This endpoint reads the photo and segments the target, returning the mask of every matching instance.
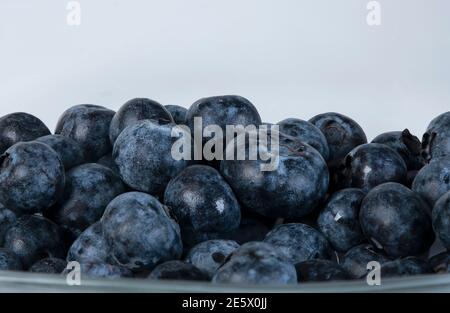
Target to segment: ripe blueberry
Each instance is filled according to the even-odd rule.
[[[83,149],[79,143],[72,139],[61,135],[48,135],[36,139],[36,141],[43,143],[47,145],[53,149],[58,155],[64,166],[66,170],[70,169],[85,162],[85,158]]]
[[[442,157],[450,157],[450,111],[440,115],[431,121],[423,137],[422,144],[423,150],[423,154],[424,158],[428,161]]]
[[[155,267],[151,273],[148,277],[149,279],[168,280],[176,280],[199,281],[208,281],[209,279],[208,275],[198,268],[192,264],[184,261],[173,260],[171,261],[167,261]]]
[[[442,196],[436,203],[433,209],[432,214],[433,227],[437,236],[448,250],[450,250],[450,191]]]
[[[165,107],[170,113],[173,118],[174,122],[177,124],[186,124],[186,121],[187,109],[183,107],[176,105],[165,105]]]
[[[326,281],[343,280],[349,279],[348,273],[338,264],[332,261],[328,260],[321,260],[317,259],[313,260],[304,261],[295,265],[297,276],[298,282],[322,281]]]

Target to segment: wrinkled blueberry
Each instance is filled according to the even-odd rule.
[[[421,151],[421,143],[419,139],[415,136],[410,133],[408,129],[401,131],[395,131],[383,133],[372,140],[372,143],[384,144],[395,150],[403,159],[407,166],[408,170],[419,170],[424,166],[425,162],[422,156]]]
[[[351,248],[363,242],[365,239],[360,226],[359,217],[360,206],[365,194],[361,189],[350,188],[348,189],[344,189],[333,194],[328,200],[321,212],[317,220],[317,223],[320,230],[336,250],[340,252],[346,252]]]
[[[36,139],[36,141],[43,143],[51,147],[58,155],[64,166],[66,170],[70,169],[85,162],[85,158],[83,149],[79,143],[72,139],[61,135],[48,135]]]
[[[443,252],[437,255],[436,255],[429,259],[429,263],[432,268],[434,272],[439,273],[444,273],[442,274],[450,273],[450,252]]]
[[[54,258],[47,258],[40,260],[35,263],[30,267],[29,271],[32,272],[37,273],[58,274],[62,273],[65,269],[67,264],[67,262],[62,259]]]
[[[85,230],[73,243],[68,252],[66,259],[68,262],[72,261],[76,261],[80,263],[84,263],[88,264],[95,263],[112,263],[110,256],[110,247],[103,234],[103,230],[101,222],[96,222]]]
[[[61,197],[65,182],[65,175],[63,165],[55,151],[48,146],[44,144],[36,142],[21,142],[9,148],[0,158],[0,201],[9,209],[17,213],[38,213],[54,204]]]
[[[395,277],[417,275],[426,274],[431,273],[431,267],[427,262],[422,260],[415,257],[408,257],[404,258],[395,260],[384,263],[381,267],[381,277]]]
[[[171,261],[167,261],[155,267],[151,273],[148,277],[149,279],[168,280],[175,280],[198,281],[208,281],[209,279],[208,275],[198,268],[192,264],[184,261],[173,260]]]
[[[55,133],[68,137],[78,142],[82,146],[87,161],[94,161],[111,151],[111,146],[109,138],[109,130],[110,124],[115,112],[98,105],[83,104],[85,105],[76,105],[65,111],[58,121],[56,128]]]
[[[201,243],[193,247],[189,252],[186,257],[186,261],[191,263],[199,269],[208,274],[209,277],[212,277],[217,270],[224,262],[227,257],[234,251],[239,248],[239,244],[234,241],[230,240],[210,240]]]
[[[426,251],[430,247],[434,240],[434,235],[431,224],[430,210],[428,206],[419,195],[402,185],[397,183],[386,183],[372,189],[363,200],[360,211],[360,221],[362,230],[366,236],[377,248],[382,249],[390,256],[395,257],[411,256],[418,255]]]
[[[13,225],[17,218],[15,213],[8,209],[6,209],[0,202],[0,248],[4,243],[4,239],[6,232],[9,228],[9,227]]]
[[[436,203],[433,209],[432,214],[433,227],[436,234],[446,248],[450,251],[450,190],[440,198]]]
[[[135,271],[139,271],[145,269],[151,269],[159,263],[166,261],[180,258],[183,249],[180,235],[179,226],[169,216],[162,204],[155,198],[147,194],[136,192],[131,192],[120,195],[116,198],[108,205],[104,214],[101,220],[103,227],[103,232],[108,243],[111,247],[111,254],[119,264]]]
[[[153,120],[163,124],[168,123],[172,123],[173,119],[169,111],[162,105],[155,101],[144,98],[136,98],[128,101],[119,109],[112,119],[109,132],[109,137],[112,144],[114,144],[117,138],[126,127],[133,125],[142,120]]]
[[[69,171],[66,176],[66,184],[63,198],[45,214],[60,226],[68,230],[70,234],[76,237],[84,230],[101,218],[106,207],[114,198],[120,194],[125,192],[125,187],[120,178],[110,169],[101,165],[93,163],[88,163],[76,167]]]
[[[135,190],[149,193],[153,195],[162,195],[166,186],[172,178],[179,174],[189,163],[185,160],[178,160],[173,157],[171,151],[173,144],[180,138],[171,136],[172,131],[174,124],[159,125],[147,120],[128,127],[120,134],[115,143],[113,153],[113,157],[119,169],[123,181],[130,187]]]
[[[267,217],[300,218],[312,212],[323,199],[328,188],[329,178],[328,170],[325,162],[321,155],[312,147],[297,140],[290,136],[279,133],[280,142],[278,156],[272,164],[263,172],[261,165],[268,166],[269,164],[261,159],[251,160],[247,157],[243,160],[222,160],[221,165],[221,173],[230,185],[241,204],[247,209]],[[264,146],[259,142],[257,149],[261,152]],[[233,143],[229,143],[226,150],[233,149]],[[246,157],[249,153],[249,146],[245,145]],[[245,147],[236,147],[240,149]],[[242,135],[247,137],[247,134]]]
[[[286,260],[286,256],[280,251],[270,244],[263,242],[251,242],[243,245],[232,253],[228,258],[227,262],[221,266],[213,277],[212,282],[217,283],[248,284],[269,284],[273,285],[288,284],[297,284],[297,277],[295,267],[291,263]]]
[[[298,282],[324,281],[328,281],[343,280],[349,279],[348,273],[338,264],[332,261],[328,260],[309,260],[296,264],[295,267],[297,272],[297,276]]]
[[[174,122],[177,124],[186,124],[186,121],[187,109],[178,105],[165,105],[165,107],[170,113],[173,118]]]
[[[369,271],[367,268],[369,262],[377,262],[381,264],[381,265],[391,260],[390,258],[381,252],[376,250],[372,245],[368,244],[363,244],[352,248],[343,256],[340,262],[341,265],[351,278],[358,279],[363,277],[367,275]]]
[[[23,270],[23,266],[21,261],[19,257],[12,251],[8,249],[4,248],[0,248],[0,271],[6,270],[19,271]]]
[[[211,167],[203,165],[194,165],[186,168],[178,175],[169,182],[164,195],[164,201],[171,209],[181,227],[182,237],[186,233],[211,232],[226,233],[234,230],[239,227],[240,219],[240,207],[233,192],[227,183],[222,177],[218,171]]]
[[[39,137],[49,135],[50,131],[41,120],[34,116],[26,113],[11,113],[0,118],[0,154],[2,154],[10,147],[19,142],[25,142],[34,140]]]
[[[339,185],[346,187],[351,187],[360,188],[366,192],[379,185],[388,182],[392,182],[405,183],[407,176],[407,169],[405,163],[399,154],[389,147],[382,144],[371,143],[358,146],[347,155],[337,171]]]
[[[289,261],[294,264],[313,259],[329,259],[332,253],[331,248],[326,238],[318,231],[307,225],[296,223],[292,223],[290,224],[283,224],[278,226],[268,233],[264,241],[271,244],[275,247],[283,252],[287,256]]]
[[[120,176],[120,172],[117,166],[112,157],[112,154],[107,154],[99,159],[96,163],[97,163],[104,166],[109,168],[110,169],[115,173]]]
[[[442,157],[450,157],[450,111],[440,115],[431,121],[423,137],[422,143],[423,153],[424,158],[428,161]]]
[[[310,119],[309,122],[310,122],[320,129],[327,139],[329,150],[329,154],[328,163],[330,167],[334,167],[340,164],[343,158],[354,148],[360,145],[367,143],[367,138],[362,128],[352,119],[344,115],[337,113],[330,112],[328,113],[320,114]]]
[[[450,157],[445,158],[434,159],[427,165],[422,168],[416,176],[414,180],[412,185],[412,189],[423,197],[428,203],[432,207],[438,199],[448,191],[450,191]]]
[[[55,224],[49,220],[43,217],[34,215],[23,215],[10,227],[6,233],[4,246],[16,254],[20,259],[25,268],[28,268],[38,260],[49,257],[61,258],[65,258],[66,249],[62,230]]]
[[[311,123],[300,119],[292,118],[288,118],[278,123],[279,127],[279,131],[295,138],[311,146],[317,150],[321,154],[325,161],[329,159],[329,150],[327,140],[321,130]]]

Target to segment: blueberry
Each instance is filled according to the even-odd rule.
[[[0,158],[0,201],[9,209],[17,213],[38,213],[54,204],[62,194],[65,182],[65,175],[63,165],[55,151],[48,146],[44,144],[36,142],[21,142],[9,148]]]
[[[313,259],[330,259],[332,251],[327,239],[318,231],[307,225],[296,223],[289,224],[283,224],[276,227],[270,232],[269,232],[263,242],[269,243],[281,251],[287,256],[289,261],[294,264]]]
[[[395,260],[384,263],[381,268],[381,277],[395,277],[404,276],[419,275],[431,273],[431,268],[428,262],[422,260],[415,257],[408,257],[404,258]]]
[[[405,162],[407,166],[408,170],[420,170],[424,166],[425,162],[422,156],[421,151],[421,143],[419,139],[415,136],[410,133],[408,129],[401,131],[395,131],[383,133],[372,140],[372,144],[373,143],[385,144],[393,149],[402,157]]]
[[[49,130],[41,120],[34,116],[26,113],[12,113],[0,118],[0,154],[2,154],[10,147],[19,142],[25,142],[35,140],[36,138],[50,134]]]
[[[40,260],[35,263],[30,267],[29,271],[32,272],[37,273],[58,274],[62,273],[65,269],[67,264],[67,262],[61,259],[55,258],[47,258]]]
[[[217,270],[223,263],[228,256],[239,247],[239,244],[234,241],[230,240],[209,240],[196,245],[189,252],[186,257],[186,261],[192,264],[207,274],[211,278]]]
[[[297,277],[295,267],[291,263],[286,260],[286,256],[270,244],[263,242],[250,242],[243,245],[232,253],[229,257],[226,263],[221,266],[213,277],[212,282],[217,283],[248,284],[268,284],[272,285],[297,284]]]
[[[9,270],[15,271],[19,271],[23,270],[23,266],[21,261],[19,257],[12,251],[8,249],[4,248],[0,248],[0,271]]]
[[[345,252],[366,240],[365,239],[360,226],[359,217],[360,206],[365,194],[361,189],[349,188],[337,192],[330,197],[321,212],[317,220],[317,223],[320,230],[336,250],[340,252]]]
[[[58,155],[64,166],[66,170],[70,169],[85,162],[85,158],[83,149],[79,143],[72,139],[61,135],[46,135],[35,140],[51,147]]]
[[[434,272],[439,273],[444,273],[442,274],[450,273],[450,252],[443,252],[437,255],[436,255],[429,259],[429,263],[432,268]]]
[[[150,270],[159,263],[166,261],[180,258],[182,251],[182,245],[179,227],[169,216],[162,204],[155,198],[147,194],[136,192],[131,192],[120,195],[116,198],[108,205],[104,214],[101,220],[105,237],[111,248],[112,255],[119,264],[128,268],[133,271]]]
[[[166,186],[172,178],[179,174],[189,163],[185,160],[178,160],[173,157],[171,152],[173,144],[180,138],[171,136],[172,131],[174,124],[159,125],[147,120],[128,127],[120,134],[115,143],[113,153],[113,158],[119,169],[122,178],[127,185],[135,190],[149,193],[156,196],[162,195]]]
[[[277,160],[278,164],[267,171],[262,171],[261,165],[270,165],[261,159],[251,161],[248,157],[244,160],[222,160],[221,165],[221,173],[231,186],[242,206],[251,211],[268,217],[279,218],[300,218],[312,212],[324,198],[328,188],[329,178],[328,170],[325,162],[321,155],[312,147],[284,134],[279,133],[280,142]],[[259,152],[263,151],[261,141],[258,145]],[[226,149],[234,149],[231,142]],[[249,150],[248,144],[245,148],[248,156]]]
[[[381,264],[381,265],[391,260],[390,258],[381,252],[376,250],[372,245],[368,244],[363,244],[354,247],[349,250],[342,258],[340,263],[344,270],[349,274],[351,278],[358,279],[363,277],[367,275],[369,271],[367,268],[368,262],[377,262]]]
[[[436,203],[433,209],[432,214],[433,227],[437,236],[448,250],[450,250],[450,191],[442,196]]]
[[[371,143],[358,146],[349,153],[345,158],[343,162],[337,171],[338,179],[340,180],[343,187],[351,187],[360,188],[366,192],[377,186],[386,182],[391,182],[406,183],[407,171],[406,164],[398,153],[394,150],[387,146],[382,144]]]
[[[106,167],[112,170],[115,174],[120,176],[120,172],[117,166],[112,157],[112,154],[107,154],[95,162]]]
[[[162,263],[156,266],[148,277],[149,279],[168,280],[175,280],[198,281],[208,281],[209,279],[208,275],[202,271],[192,264],[187,262],[177,260],[173,260]]]
[[[173,119],[169,111],[162,105],[155,101],[144,98],[136,98],[128,101],[119,109],[112,119],[109,132],[109,137],[112,144],[114,144],[117,138],[126,127],[133,125],[142,120],[153,120],[162,123],[173,123]]]
[[[423,154],[424,158],[428,161],[438,158],[443,157],[450,157],[450,111],[440,115],[431,121],[423,137],[422,148],[423,146]]]
[[[81,263],[80,270],[81,278],[104,278],[111,279],[128,278],[133,277],[133,273],[128,269],[122,266],[103,263]],[[66,276],[70,271],[67,270],[63,272]]]
[[[431,224],[430,210],[428,206],[417,193],[398,183],[386,183],[372,189],[363,200],[360,211],[360,216],[361,228],[368,239],[376,245],[379,249],[383,249],[389,256],[396,257],[400,257],[418,255],[426,251],[430,247],[434,240],[434,236]]]
[[[183,107],[176,105],[165,105],[165,107],[170,113],[173,118],[174,122],[177,124],[186,124],[186,121],[187,109]]]
[[[296,138],[302,142],[308,144],[317,150],[322,156],[324,160],[328,160],[329,156],[329,150],[327,140],[321,130],[311,123],[300,119],[292,118],[288,118],[278,123],[280,132],[284,133],[288,135]]]
[[[64,258],[66,252],[64,238],[62,231],[58,226],[49,220],[43,217],[34,215],[23,215],[7,230],[5,238],[5,248],[9,249],[17,255],[20,259],[25,268],[28,268],[38,260],[49,257]]]
[[[17,218],[15,213],[10,210],[5,208],[1,203],[0,205],[0,247],[3,246],[4,242],[4,238],[7,230],[8,230],[11,225],[13,225]]]
[[[352,119],[344,115],[337,113],[330,112],[315,116],[308,121],[320,129],[327,139],[329,150],[329,154],[328,163],[330,167],[334,167],[340,164],[342,160],[351,150],[360,145],[367,143],[367,138],[362,128]]]
[[[55,132],[56,133],[72,139],[79,143],[82,147],[85,153],[86,161],[94,161],[111,151],[111,146],[109,138],[109,128],[115,112],[101,106],[86,104],[82,105],[76,105],[65,111],[58,121]]]
[[[114,198],[120,194],[125,192],[125,187],[118,175],[108,168],[98,164],[92,163],[88,163],[76,167],[69,171],[66,176],[66,184],[64,192],[64,197],[54,206],[49,211],[46,215],[62,227],[68,230],[71,235],[77,236],[84,230],[101,218],[106,207]]]
[[[233,231],[239,227],[240,219],[240,207],[234,193],[218,171],[211,167],[204,165],[194,165],[186,168],[178,175],[169,182],[164,195],[164,201],[171,209],[177,220],[180,225],[182,234],[212,232],[225,233]]]
[[[241,217],[241,222],[238,229],[224,236],[224,238],[235,241],[239,244],[242,244],[253,241],[262,241],[268,233],[270,229],[267,225],[258,219],[253,218],[245,216]]]
[[[88,264],[95,263],[112,263],[110,256],[110,247],[104,236],[102,224],[100,222],[96,222],[85,230],[73,243],[69,250],[66,258],[68,262],[72,261],[76,261],[80,263],[84,263]]]
[[[434,159],[427,165],[422,168],[416,176],[413,182],[412,187],[413,190],[421,195],[428,203],[432,207],[438,199],[448,191],[450,191],[450,157],[445,158]]]
[[[295,267],[297,272],[297,276],[298,282],[325,281],[345,280],[349,279],[348,273],[338,264],[332,261],[328,260],[309,260],[296,264]]]

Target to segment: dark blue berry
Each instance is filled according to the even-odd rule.
[[[72,139],[61,135],[46,135],[35,140],[51,147],[58,155],[64,166],[66,170],[70,169],[85,162],[84,150],[79,143]]]
[[[162,263],[156,266],[148,277],[149,279],[166,280],[174,280],[197,281],[206,281],[210,280],[207,274],[192,264],[185,261],[173,260]]]
[[[175,123],[180,125],[181,124],[186,124],[186,121],[187,109],[178,105],[165,105],[165,107],[170,113]]]

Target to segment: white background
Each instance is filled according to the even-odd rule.
[[[166,104],[179,104],[187,107],[200,97],[223,94],[237,94],[247,97],[257,106],[264,121],[275,122],[288,117],[307,119],[320,112],[339,111],[356,119],[367,132],[369,139],[381,132],[409,128],[420,137],[431,118],[450,109],[450,0],[381,0],[382,26],[369,27],[366,22],[366,0],[308,0],[163,0],[159,1],[115,0],[81,0],[81,26],[75,27],[66,25],[66,0],[0,0],[0,115],[18,111],[25,111],[37,115],[53,129],[58,117],[66,108],[79,103],[93,103],[116,109],[128,99],[136,97],[148,97]]]

